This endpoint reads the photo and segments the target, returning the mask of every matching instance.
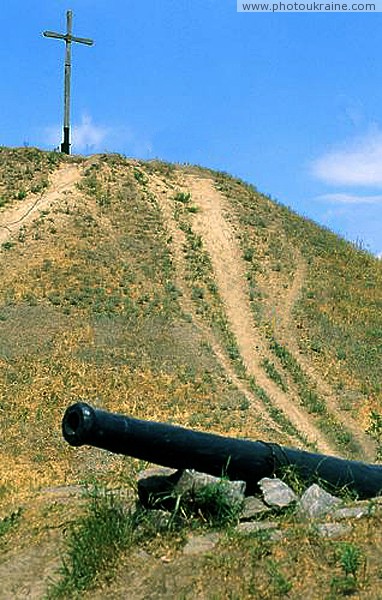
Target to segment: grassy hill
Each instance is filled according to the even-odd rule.
[[[87,485],[130,488],[141,462],[88,448],[75,450],[64,444],[59,426],[67,405],[82,398],[97,406],[141,418],[164,421],[238,437],[249,437],[375,462],[382,453],[382,403],[381,380],[382,332],[382,262],[228,175],[197,167],[126,159],[116,154],[73,158],[29,148],[0,150],[0,407],[1,422],[0,465],[0,539],[4,565],[24,564],[28,555],[31,572],[40,573],[43,563],[48,578],[66,527],[82,511],[82,500],[68,500],[65,490]],[[177,549],[181,542],[163,536],[150,542],[150,556],[168,552],[180,581],[178,588],[146,595],[153,581],[148,579],[146,591],[131,598],[210,598],[283,597],[280,591],[259,584],[262,595],[241,578],[239,565],[253,563],[251,545],[230,539],[213,560],[177,561]],[[325,598],[335,549],[297,534],[284,551],[267,544],[263,555],[258,547],[257,563],[276,561],[292,580],[291,598],[306,593],[298,580],[298,568],[306,568],[307,589],[315,589],[313,598]],[[377,530],[359,523],[350,540],[358,540],[368,561],[369,584],[362,597],[371,597],[381,571],[381,556],[376,558]],[[314,552],[332,557],[319,574],[314,574]],[[134,557],[131,575],[144,577],[138,556]],[[261,577],[275,581],[271,568]],[[160,562],[151,573],[160,573]]]

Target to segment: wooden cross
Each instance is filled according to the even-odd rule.
[[[66,34],[63,34],[50,31],[44,31],[42,36],[64,40],[66,45],[65,68],[64,97],[64,124],[63,133],[64,137],[61,146],[61,152],[68,154],[70,154],[70,97],[71,75],[71,43],[74,42],[81,43],[89,46],[93,45],[94,41],[90,39],[76,37],[72,35],[72,11],[68,10],[67,13],[67,30]]]

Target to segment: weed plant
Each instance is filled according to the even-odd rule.
[[[19,525],[23,510],[19,508],[10,514],[0,519],[0,546],[5,541],[7,534],[13,530]]]
[[[370,417],[370,421],[369,426],[367,432],[373,437],[377,443],[377,459],[382,460],[382,414],[376,410],[371,410]]]
[[[60,598],[77,597],[83,591],[94,585],[97,578],[101,573],[103,577],[109,576],[120,553],[132,545],[137,524],[135,514],[124,507],[122,503],[117,500],[115,495],[105,491],[95,490],[92,494],[86,513],[70,530],[66,544],[66,549],[60,572],[61,577],[59,581],[53,585],[48,595],[49,598]]]
[[[288,386],[284,379],[278,371],[273,362],[266,358],[262,362],[262,366],[268,375],[284,392],[288,392]]]
[[[210,527],[219,529],[237,524],[242,507],[241,502],[233,499],[227,493],[226,480],[223,478],[217,482],[208,484],[188,493],[182,495],[177,503],[176,510],[180,515],[188,521],[196,518],[203,523]]]
[[[336,545],[335,554],[336,563],[341,568],[341,574],[333,576],[330,583],[330,593],[329,598],[334,600],[335,598],[348,596],[356,594],[359,589],[359,585],[361,576],[365,577],[366,563],[362,550],[355,544],[347,542],[341,542]],[[362,568],[363,573],[360,572]]]

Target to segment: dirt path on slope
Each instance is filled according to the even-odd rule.
[[[175,274],[177,287],[182,293],[179,301],[184,311],[192,315],[193,320],[210,346],[215,356],[229,379],[243,395],[249,403],[250,409],[254,415],[254,422],[262,428],[267,427],[285,436],[280,426],[270,416],[266,408],[245,384],[236,374],[227,356],[212,332],[195,312],[194,306],[186,284],[186,280],[183,248],[186,242],[185,234],[179,227],[173,215],[173,190],[156,175],[150,173],[150,188],[157,200],[165,221],[166,227],[172,239],[172,245],[176,268]]]
[[[333,453],[334,449],[323,436],[306,415],[288,395],[281,391],[262,369],[261,362],[266,354],[266,344],[256,329],[250,305],[248,291],[245,285],[245,271],[241,252],[233,227],[225,216],[227,211],[225,199],[215,188],[212,180],[185,174],[183,184],[191,192],[193,203],[200,209],[194,216],[193,227],[196,233],[201,236],[205,248],[210,256],[218,288],[225,307],[227,317],[237,342],[242,359],[247,371],[266,392],[278,408],[287,416],[297,429],[318,446],[319,451]]]
[[[19,232],[21,227],[32,220],[38,212],[57,202],[64,197],[67,192],[72,189],[79,180],[81,176],[81,171],[77,164],[67,164],[58,169],[50,176],[48,188],[41,194],[31,194],[25,201],[18,201],[17,205],[5,209],[0,212],[0,245]]]
[[[296,267],[291,286],[289,287],[284,296],[278,299],[275,309],[277,317],[275,320],[275,331],[276,335],[283,345],[287,346],[300,366],[310,379],[315,385],[318,393],[324,400],[330,413],[334,415],[339,421],[343,423],[346,429],[350,432],[362,451],[361,459],[371,461],[375,459],[376,446],[367,434],[360,430],[359,426],[349,413],[344,414],[339,407],[336,395],[331,387],[316,370],[313,365],[307,358],[302,355],[297,342],[298,336],[296,330],[296,326],[293,319],[293,309],[301,294],[302,288],[307,275],[307,266],[300,253],[296,251],[295,258]],[[266,289],[269,293],[269,281]]]

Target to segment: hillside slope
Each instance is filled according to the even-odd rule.
[[[381,360],[382,352],[382,263],[228,175],[195,167],[129,160],[117,155],[68,157],[27,148],[18,150],[0,148],[0,300],[1,518],[14,513],[40,498],[42,507],[52,490],[88,483],[118,487],[131,480],[139,467],[139,462],[89,449],[72,450],[61,439],[60,424],[64,408],[81,397],[102,408],[143,418],[161,420],[229,435],[261,439],[371,461],[380,457],[382,438]],[[41,533],[43,508],[5,536],[4,544],[22,548],[29,544],[31,520]]]

